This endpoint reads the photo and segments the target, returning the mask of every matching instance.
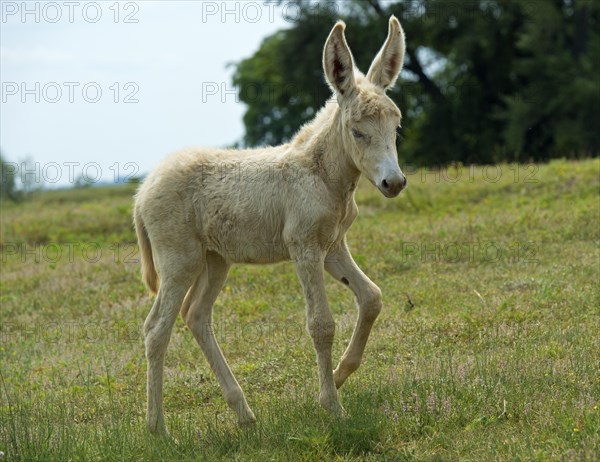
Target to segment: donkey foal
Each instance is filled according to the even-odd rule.
[[[151,291],[158,294],[144,325],[147,372],[147,423],[151,432],[166,433],[162,404],[163,365],[165,353],[176,317],[179,312],[199,344],[218,380],[228,404],[237,414],[240,425],[253,422],[255,417],[225,359],[212,330],[212,308],[233,263],[271,263],[293,260],[306,300],[307,326],[316,350],[320,388],[319,402],[334,415],[344,415],[337,390],[359,366],[371,328],[381,308],[381,291],[356,265],[347,247],[345,236],[358,211],[354,198],[355,187],[362,173],[387,197],[396,197],[408,182],[398,166],[395,138],[402,114],[384,91],[394,84],[402,68],[405,48],[404,34],[398,20],[392,16],[386,41],[374,60],[366,76],[356,69],[344,35],[345,24],[341,21],[335,24],[325,44],[323,55],[323,67],[326,78],[335,95],[311,122],[302,127],[287,145],[250,150],[195,149],[179,152],[167,158],[144,181],[135,198],[134,219],[141,256],[143,278]],[[359,309],[357,322],[350,342],[335,370],[332,366],[332,346],[335,326],[325,293],[324,270],[347,286],[355,293]]]

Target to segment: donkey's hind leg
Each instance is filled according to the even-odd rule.
[[[171,249],[156,253],[158,257],[159,269],[161,276],[161,283],[158,295],[152,308],[144,323],[145,348],[148,365],[147,374],[147,424],[150,432],[162,434],[166,433],[163,412],[163,377],[164,357],[170,338],[173,326],[185,295],[201,268],[201,253],[197,248],[187,254]]]
[[[215,337],[212,322],[212,315],[213,305],[222,288],[227,276],[229,266],[217,253],[207,253],[205,270],[199,275],[188,295],[182,309],[182,315],[201,348],[217,378],[227,403],[236,412],[240,426],[255,421],[255,417],[247,403],[244,393],[228,365]]]

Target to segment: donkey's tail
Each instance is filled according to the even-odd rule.
[[[141,270],[142,276],[145,283],[151,293],[156,294],[158,290],[159,280],[155,267],[152,254],[152,249],[148,234],[142,219],[140,210],[136,203],[134,210],[134,221],[138,243],[140,248]]]

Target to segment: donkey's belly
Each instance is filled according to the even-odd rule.
[[[288,260],[290,259],[288,250],[279,242],[275,241],[237,240],[238,241],[230,240],[218,244],[213,250],[219,253],[228,263],[234,263],[268,264]]]
[[[203,239],[207,249],[219,253],[228,263],[245,263],[266,264],[289,260],[289,252],[282,239],[280,226],[270,220],[265,220],[261,215],[247,216],[239,216],[235,214],[228,214],[221,211],[215,214],[208,220],[202,223],[203,233]]]
[[[211,240],[215,248],[211,250],[217,251],[225,260],[231,263],[246,263],[263,264],[279,262],[289,259],[289,253],[281,239],[268,232],[261,233],[260,230],[248,229],[239,233],[222,233]]]

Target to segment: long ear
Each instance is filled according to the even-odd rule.
[[[405,37],[404,32],[397,18],[392,15],[389,21],[389,25],[388,36],[383,46],[375,58],[367,74],[367,79],[374,84],[387,89],[393,86],[403,66],[405,50]]]
[[[354,64],[351,52],[346,42],[344,34],[345,24],[343,21],[338,21],[333,28],[325,44],[323,55],[323,67],[327,81],[334,92],[340,95],[346,96],[352,92],[355,86],[354,71]]]

